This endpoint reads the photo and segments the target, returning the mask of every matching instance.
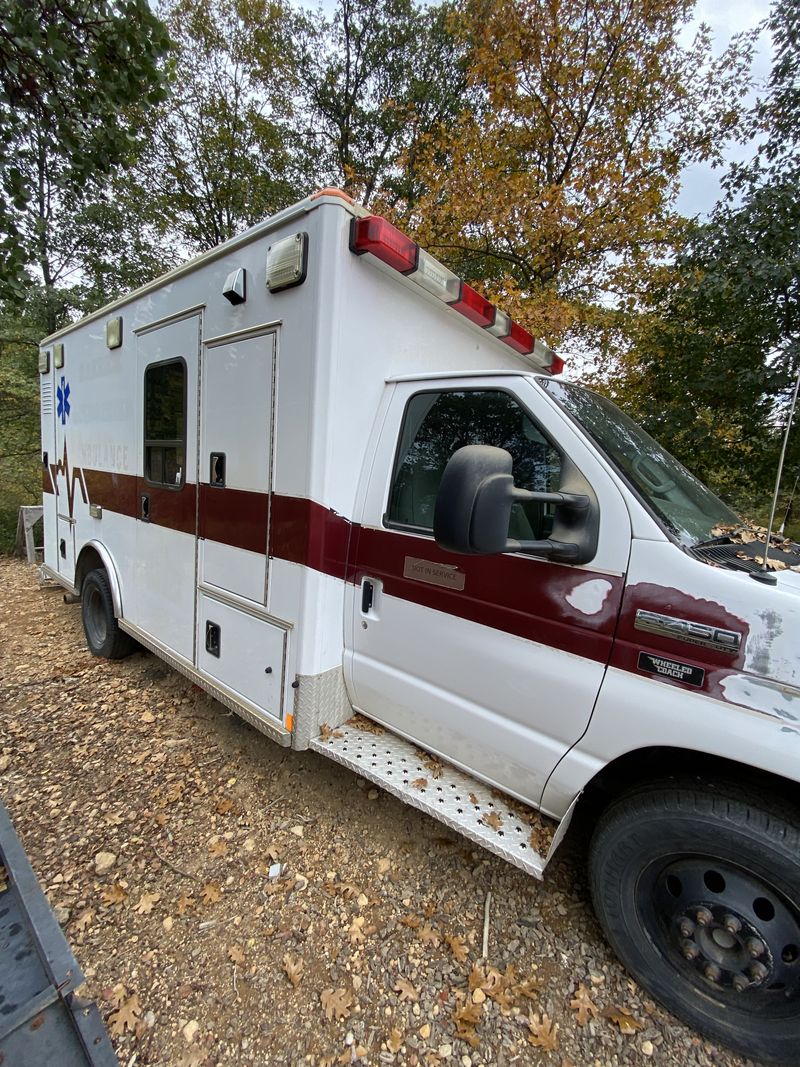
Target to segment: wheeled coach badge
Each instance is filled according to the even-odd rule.
[[[448,565],[411,557],[405,557],[403,577],[459,591],[463,590],[465,585],[465,574],[454,565]]]
[[[667,679],[702,688],[705,676],[705,670],[701,668],[688,664],[643,652],[639,652],[637,665],[639,670]]]

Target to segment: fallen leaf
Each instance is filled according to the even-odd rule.
[[[93,922],[96,912],[92,909],[87,909],[81,914],[75,922],[76,929],[82,932]]]
[[[320,739],[323,741],[327,741],[332,738],[340,738],[343,736],[341,731],[331,728],[327,723],[322,723],[320,726]]]
[[[201,890],[202,902],[207,905],[208,905],[218,902],[221,898],[221,892],[220,888],[217,884],[209,882],[203,885]]]
[[[417,932],[418,936],[423,943],[431,945],[436,948],[440,943],[441,939],[437,931],[436,931],[427,920]]]
[[[334,1019],[338,1020],[350,1017],[350,1010],[353,1000],[352,995],[343,988],[336,989],[328,988],[320,994],[321,1003],[326,1016],[330,1022]]]
[[[215,805],[215,810],[217,814],[224,815],[230,813],[233,807],[233,802],[227,798],[218,798]]]
[[[632,1034],[642,1029],[644,1024],[640,1021],[636,1019],[628,1009],[614,1006],[604,1009],[602,1013],[603,1017],[616,1024],[622,1034]]]
[[[182,894],[178,899],[176,905],[177,911],[180,916],[184,915],[188,909],[193,908],[195,903],[192,897]]]
[[[452,1016],[455,1024],[457,1037],[469,1043],[471,1047],[476,1048],[480,1046],[480,1040],[474,1029],[482,1016],[482,1005],[473,1003],[457,1009]]]
[[[353,920],[349,930],[351,944],[355,944],[365,940],[364,930],[365,918],[361,916],[357,916]]]
[[[424,790],[427,786],[428,782],[426,778],[420,777],[411,782],[411,786],[416,789],[420,790]]]
[[[590,1018],[596,1018],[598,1014],[598,1009],[590,997],[589,992],[585,985],[582,982],[578,987],[573,998],[570,1002],[570,1008],[576,1012],[578,1024],[583,1027],[587,1024]]]
[[[127,889],[120,883],[118,882],[113,884],[111,888],[103,891],[101,898],[102,902],[108,906],[118,906],[124,903],[128,896]]]
[[[387,1040],[387,1046],[390,1051],[395,1054],[399,1052],[404,1042],[404,1036],[395,1027],[391,1032]]]
[[[523,982],[513,987],[513,991],[515,995],[523,997],[529,1000],[537,1000],[542,987],[542,980],[538,978],[530,978]]]
[[[462,937],[455,935],[445,935],[445,939],[451,950],[458,962],[465,962],[468,956],[468,950],[465,942]]]
[[[149,893],[145,892],[134,907],[134,911],[140,914],[148,914],[152,912],[154,906],[161,898],[161,893]]]
[[[503,824],[502,818],[497,811],[493,811],[490,813],[484,813],[481,818],[481,822],[495,830],[500,830]]]
[[[411,1001],[416,1002],[419,998],[419,994],[411,982],[401,976],[397,980],[394,986],[394,991],[398,993],[400,1001]]]
[[[294,987],[297,987],[300,983],[304,966],[302,960],[298,959],[287,953],[283,958],[283,968],[289,980]]]
[[[113,1037],[121,1037],[126,1030],[133,1031],[141,1011],[138,995],[134,994],[119,1005],[117,1009],[109,1017],[109,1030]]]
[[[531,1044],[554,1052],[558,1046],[557,1032],[559,1024],[554,1024],[546,1013],[542,1014],[541,1021],[538,1013],[529,1014],[528,1025],[529,1030],[528,1039]]]
[[[236,964],[241,965],[245,963],[246,957],[242,947],[239,945],[233,945],[228,950],[228,956],[231,961]]]
[[[222,839],[215,839],[209,844],[208,851],[209,857],[214,858],[222,857],[228,854],[228,845],[226,841]]]
[[[479,799],[474,793],[470,793],[469,796],[470,803],[475,806],[479,806]]]
[[[414,930],[417,930],[421,925],[422,921],[417,915],[408,915],[402,917],[400,921],[402,925]]]

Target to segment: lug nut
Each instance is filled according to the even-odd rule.
[[[718,982],[721,976],[721,971],[718,965],[711,962],[705,966],[703,973],[707,979],[713,982]]]
[[[759,982],[764,980],[769,973],[767,968],[763,964],[756,962],[749,966],[749,974],[754,982]]]
[[[685,940],[681,944],[681,950],[685,958],[690,961],[695,960],[699,954],[699,948],[693,941]]]
[[[723,925],[726,931],[734,935],[740,932],[741,928],[741,922],[736,916],[730,915],[726,915],[723,920]]]
[[[742,974],[735,974],[732,980],[732,985],[735,991],[740,992],[746,991],[750,985],[750,981]]]
[[[684,917],[680,920],[679,929],[680,933],[683,938],[689,938],[694,934],[695,928],[695,924],[689,917]]]
[[[696,914],[697,925],[706,926],[713,921],[713,914],[706,908],[699,908]]]
[[[752,958],[757,958],[763,955],[765,951],[765,944],[759,939],[751,936],[745,943],[745,947],[747,951]]]

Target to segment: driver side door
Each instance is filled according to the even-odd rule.
[[[630,545],[630,524],[620,492],[585,443],[530,379],[496,378],[395,383],[376,448],[351,551],[346,667],[353,704],[370,717],[525,801],[537,803],[551,769],[586,729],[611,650]],[[519,553],[471,557],[444,551],[433,540],[433,513],[439,481],[452,452],[467,444],[491,444],[511,452],[515,485],[535,491],[556,491],[566,454],[590,482],[600,505],[601,527],[596,557],[586,566],[559,564]],[[514,504],[509,536],[527,540],[547,538],[552,522],[551,504]]]

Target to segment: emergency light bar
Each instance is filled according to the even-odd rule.
[[[351,220],[350,249],[357,255],[370,254],[407,278],[479,327],[500,340],[521,355],[531,358],[537,369],[558,375],[564,369],[564,361],[554,354],[552,350],[482,296],[384,218],[379,216],[365,216]]]

